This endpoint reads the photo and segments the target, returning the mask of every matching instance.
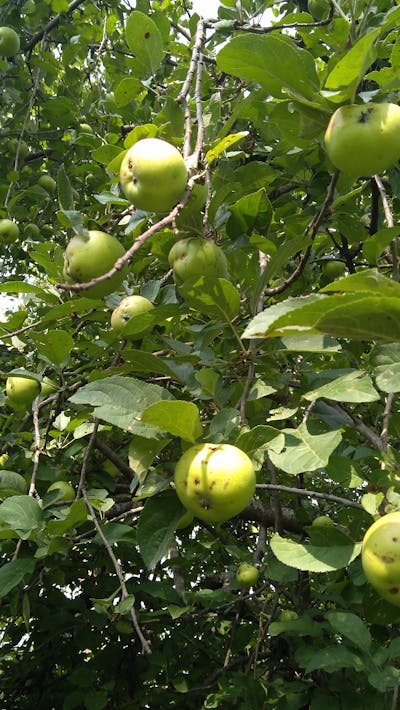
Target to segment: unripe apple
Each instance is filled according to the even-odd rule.
[[[64,255],[64,277],[67,283],[85,283],[108,272],[114,265],[117,260],[123,256],[125,252],[124,248],[117,238],[112,235],[96,230],[90,230],[87,237],[78,235],[72,238],[66,248]],[[125,267],[110,278],[83,292],[83,295],[93,298],[101,298],[119,289],[125,276],[127,268]]]
[[[6,393],[11,404],[18,408],[22,408],[26,409],[30,408],[34,399],[36,398],[40,391],[40,385],[38,381],[34,379],[20,376],[9,376],[6,381]]]
[[[329,517],[325,515],[320,515],[322,516],[317,516],[312,522],[312,526],[315,527],[333,527],[334,523]]]
[[[256,584],[258,579],[259,574],[259,570],[254,565],[244,562],[239,565],[236,575],[236,579],[241,586],[248,589]]]
[[[323,264],[323,272],[324,280],[328,283],[334,281],[334,280],[343,276],[345,272],[345,265],[342,261],[330,260]]]
[[[247,454],[237,447],[229,444],[202,443],[190,447],[181,457],[178,461],[175,468],[174,477],[176,492],[184,507],[200,519],[209,522],[223,522],[233,517],[239,513],[247,506],[254,494],[256,480],[253,464]]]
[[[183,195],[187,182],[188,174],[185,162],[179,151],[171,144],[163,140],[155,138],[146,138],[138,141],[128,150],[122,161],[120,172],[120,180],[122,189],[126,196],[137,209],[154,212],[169,212]]]
[[[19,236],[19,227],[16,223],[9,219],[0,219],[0,243],[2,242],[6,244],[9,244],[17,240]]]
[[[38,182],[38,184],[42,187],[50,194],[54,194],[55,190],[56,190],[57,184],[53,177],[52,177],[48,174],[43,174],[39,177]]]
[[[29,152],[29,147],[27,143],[23,140],[19,142],[18,138],[11,138],[8,142],[7,148],[11,155],[16,155],[19,145],[19,157],[22,161],[26,157]]]
[[[93,130],[91,126],[89,124],[85,123],[81,123],[80,125],[79,123],[79,132],[89,134],[93,134]]]
[[[363,176],[367,177],[382,172],[397,162],[400,157],[400,106],[392,103],[385,103],[377,104],[372,103],[357,105],[345,105],[338,108],[332,116],[325,133],[325,145],[328,156],[335,167],[354,176]]]
[[[41,383],[41,389],[40,393],[42,397],[47,397],[52,394],[53,394],[58,391],[59,388],[57,383],[47,377],[44,377]]]
[[[75,492],[73,486],[69,483],[63,480],[59,480],[54,482],[48,487],[47,492],[50,492],[54,490],[59,491],[58,501],[69,501],[74,500],[75,496]]]
[[[181,285],[190,278],[204,276],[211,276],[228,278],[228,268],[226,256],[221,248],[212,242],[200,237],[192,237],[180,240],[173,245],[168,256],[169,263],[173,270],[174,279],[177,284]]]
[[[139,295],[133,295],[123,298],[119,304],[114,310],[111,316],[111,326],[115,331],[119,333],[130,319],[138,315],[145,313],[154,308],[154,305],[146,298]]]
[[[372,524],[364,536],[362,547],[362,564],[365,575],[378,594],[395,606],[400,606],[400,512],[393,512],[383,516]]]
[[[5,57],[10,57],[15,56],[18,52],[20,48],[20,39],[18,35],[13,28],[5,26],[1,26],[0,29],[0,56]]]
[[[24,230],[24,234],[25,238],[30,238],[36,240],[40,239],[40,230],[38,226],[34,223],[29,223],[25,226]]]

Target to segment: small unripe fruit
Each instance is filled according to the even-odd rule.
[[[1,26],[0,29],[0,56],[5,57],[11,57],[15,56],[18,52],[20,48],[20,39],[18,35],[13,28],[5,26]]]
[[[240,585],[244,588],[249,588],[253,586],[257,583],[259,572],[257,568],[254,565],[244,562],[239,567],[236,574],[236,579]]]

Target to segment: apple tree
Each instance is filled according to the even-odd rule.
[[[0,395],[0,706],[14,709],[236,708],[285,710],[396,709],[400,685],[398,515],[380,539],[365,575],[361,543],[372,524],[400,511],[400,259],[400,172],[399,168],[400,8],[388,0],[221,0],[212,17],[185,0],[0,0],[0,259],[0,349],[2,384]],[[117,308],[140,296],[147,308]],[[192,470],[191,450],[209,451]],[[214,451],[223,461],[209,477]]]

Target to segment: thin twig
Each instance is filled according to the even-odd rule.
[[[276,484],[257,484],[255,487],[264,490],[279,491],[291,494],[320,499],[327,500],[338,503],[348,507],[352,507],[363,510],[363,508],[360,503],[331,494],[316,491]]]
[[[103,532],[99,523],[94,509],[88,497],[85,486],[82,489],[82,495],[89,511],[94,525],[98,534],[101,539],[113,565],[121,587],[121,599],[129,598],[129,593],[126,586],[122,569],[118,561],[115,556],[110,544]],[[135,611],[132,605],[130,612],[131,618],[135,629],[142,646],[143,653],[150,654],[151,650],[149,642],[145,638],[139,625]]]
[[[386,221],[388,228],[394,228],[394,220],[385,188],[380,176],[375,174],[374,179],[379,191],[384,211]],[[397,236],[391,241],[392,265],[392,278],[396,281],[400,281],[399,264],[399,258]]]

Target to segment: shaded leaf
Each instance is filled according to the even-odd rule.
[[[286,429],[282,430],[284,437],[284,445],[282,451],[278,451],[271,449],[269,455],[272,462],[276,467],[292,475],[316,470],[327,465],[330,456],[340,443],[341,439],[341,431],[330,431],[321,434],[313,435],[309,432],[305,423],[303,423],[296,429]]]
[[[240,306],[240,293],[231,282],[224,278],[210,277],[196,277],[185,282],[180,291],[190,307],[212,318],[219,318],[229,322],[238,314]]]
[[[173,490],[168,490],[148,500],[140,516],[137,528],[137,540],[139,547],[140,553],[147,567],[151,569],[164,557],[167,555],[176,527],[185,510]]]
[[[309,543],[299,543],[276,534],[272,536],[270,545],[275,556],[286,565],[302,570],[316,572],[327,572],[344,568],[358,556],[361,550],[361,543],[355,543],[348,537],[336,529],[329,528],[324,531],[326,541],[324,545],[317,545]]]
[[[356,370],[333,380],[332,381],[304,394],[303,397],[310,401],[314,401],[319,398],[327,398],[335,401],[356,403],[376,401],[380,399],[379,393],[375,389],[372,384],[370,377],[364,372]]]
[[[196,405],[191,402],[175,400],[177,401],[160,401],[149,405],[142,413],[141,420],[173,435],[178,436],[184,440],[193,443],[202,436],[202,428],[199,411]]]
[[[35,562],[32,558],[23,558],[21,559],[16,559],[4,564],[0,569],[0,598],[4,597],[13,589],[20,584],[27,575],[30,575],[34,572]]]
[[[42,528],[43,524],[43,512],[37,500],[30,496],[26,495],[18,495],[7,498],[4,502],[0,504],[0,522],[2,526],[6,526],[23,539],[28,539],[32,532],[36,531]]]

